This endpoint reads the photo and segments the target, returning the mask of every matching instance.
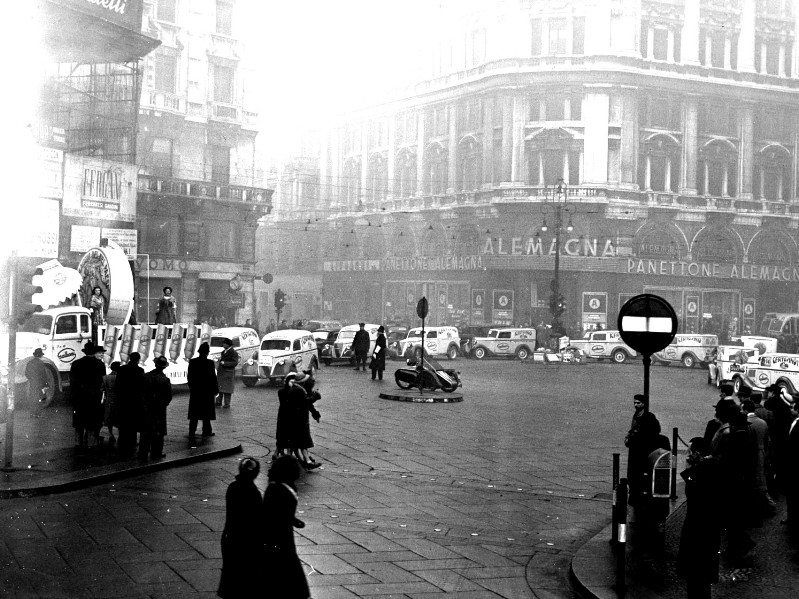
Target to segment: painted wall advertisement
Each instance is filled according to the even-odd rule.
[[[137,186],[136,181],[136,166],[85,156],[75,156],[67,154],[65,158],[64,179],[63,214],[75,217],[135,222],[135,213]]]
[[[513,312],[514,290],[493,290],[493,297],[492,322],[496,324],[508,325],[512,324],[513,318]]]

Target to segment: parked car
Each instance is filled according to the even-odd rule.
[[[559,343],[561,351],[579,351],[582,358],[591,358],[599,360],[610,359],[617,363],[622,363],[629,359],[636,357],[637,352],[622,341],[619,331],[602,330],[600,331],[587,331],[582,339],[576,339],[560,338]]]
[[[267,380],[280,385],[289,372],[309,371],[315,373],[318,368],[318,360],[316,344],[312,335],[309,331],[292,329],[285,329],[266,334],[262,339],[258,351],[242,365],[242,381],[247,387],[251,387],[261,380]]]
[[[346,362],[354,365],[354,354],[351,347],[355,332],[359,330],[360,326],[357,324],[342,327],[339,331],[334,342],[325,344],[322,350],[321,359],[326,366],[330,365],[334,362]],[[365,324],[365,330],[369,333],[370,341],[368,356],[374,351],[375,342],[377,337],[377,331],[380,325],[376,324]]]
[[[704,367],[715,358],[715,351],[718,346],[718,337],[714,334],[689,334],[677,334],[669,345],[662,350],[652,355],[653,362],[664,365],[681,364],[687,368],[691,368],[698,364]]]
[[[217,363],[224,348],[223,343],[225,339],[230,340],[240,359],[238,369],[258,351],[260,341],[258,333],[253,328],[239,327],[226,327],[213,330],[211,336],[209,344],[210,348],[209,358]]]
[[[424,355],[439,356],[445,356],[451,360],[455,359],[460,352],[460,336],[457,328],[450,326],[436,326],[432,327],[425,327]],[[410,329],[405,339],[399,341],[398,354],[406,359],[421,356],[422,335],[422,327]]]
[[[473,341],[474,345],[471,354],[477,359],[483,359],[490,356],[501,357],[516,357],[523,360],[529,357],[535,349],[536,333],[534,328],[496,328],[489,330],[487,335],[483,337],[475,337]]]
[[[341,328],[325,329],[311,331],[317,346],[317,355],[319,360],[322,361],[322,351],[326,345],[332,345],[335,341]]]
[[[390,359],[400,359],[401,357],[398,352],[399,342],[407,337],[407,335],[409,328],[405,326],[390,327],[386,336],[387,348],[387,357]]]

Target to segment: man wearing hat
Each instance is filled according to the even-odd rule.
[[[48,378],[47,367],[42,360],[44,353],[41,348],[36,348],[33,353],[25,368],[25,376],[28,381],[28,397],[32,410],[41,407],[46,407],[45,402],[48,396],[49,381]]]
[[[636,514],[636,520],[647,520],[648,502],[647,482],[651,481],[649,455],[653,451],[659,447],[660,440],[661,426],[656,416],[648,410],[648,404],[647,397],[641,394],[635,394],[633,401],[635,410],[632,419],[630,429],[625,438],[625,445],[629,450],[627,468],[627,474],[629,485],[629,504],[634,507]]]
[[[123,457],[132,457],[135,450],[137,435],[142,428],[143,412],[144,371],[139,365],[141,357],[138,352],[132,352],[128,358],[128,363],[118,369],[115,387],[115,423],[119,431],[118,450]]]
[[[70,391],[73,408],[73,426],[75,430],[75,448],[93,447],[97,446],[103,417],[102,402],[102,385],[106,370],[105,366],[102,361],[102,355],[106,350],[101,346],[96,346],[92,341],[88,341],[82,349],[84,357],[74,361],[70,369]]]
[[[158,459],[163,457],[164,438],[167,433],[167,407],[172,399],[172,389],[170,379],[163,373],[170,362],[164,356],[160,356],[154,360],[155,368],[144,375],[144,392],[143,401],[144,415],[139,448],[139,458],[146,458],[149,451],[151,459]]]
[[[365,323],[361,322],[359,325],[359,330],[355,333],[352,344],[352,351],[355,357],[355,369],[356,371],[361,369],[366,370],[366,363],[370,342],[369,334],[365,329]]]
[[[213,361],[209,360],[210,346],[206,341],[198,347],[198,356],[189,361],[187,377],[190,395],[188,411],[189,427],[189,440],[190,446],[196,446],[196,431],[198,423],[202,419],[202,437],[214,436],[210,422],[215,419],[215,399],[219,391],[216,372]]]

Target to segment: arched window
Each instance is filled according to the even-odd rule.
[[[679,144],[671,137],[667,135],[656,135],[646,140],[642,145],[642,154],[639,171],[639,184],[642,189],[655,191],[676,192],[679,187],[680,159],[681,153]]]
[[[377,153],[372,155],[369,161],[367,197],[373,202],[383,201],[387,198],[388,190],[388,186],[387,163],[385,157],[381,154]]]
[[[697,190],[700,195],[721,196],[735,196],[737,192],[736,186],[737,176],[737,166],[738,154],[737,149],[731,142],[715,140],[700,149],[697,176]]]
[[[402,150],[397,159],[397,175],[394,185],[394,191],[396,197],[403,198],[411,197],[416,194],[417,186],[417,156],[408,150]]]
[[[757,154],[755,160],[755,167],[753,175],[753,194],[756,199],[762,199],[776,201],[790,200],[790,191],[792,184],[792,155],[783,146],[772,145],[766,147]]]
[[[343,171],[341,186],[341,203],[350,206],[357,205],[361,198],[361,174],[360,161],[354,158],[351,158],[345,161]]]
[[[461,142],[458,149],[458,173],[459,179],[457,188],[461,191],[470,191],[479,189],[482,182],[482,148],[473,137],[468,137]]]
[[[446,150],[440,144],[433,144],[426,149],[425,158],[425,169],[424,192],[430,194],[442,194],[446,192],[448,181],[448,158]]]

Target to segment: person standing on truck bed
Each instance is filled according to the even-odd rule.
[[[163,295],[159,300],[155,320],[156,324],[173,325],[176,321],[176,300],[172,294],[173,292],[171,287],[168,286],[163,288]]]
[[[83,448],[87,446],[97,447],[103,417],[102,400],[102,386],[106,370],[102,360],[102,355],[105,351],[104,347],[95,345],[92,341],[88,341],[82,349],[85,356],[73,362],[69,374],[73,409],[73,426],[75,430],[75,448]]]

